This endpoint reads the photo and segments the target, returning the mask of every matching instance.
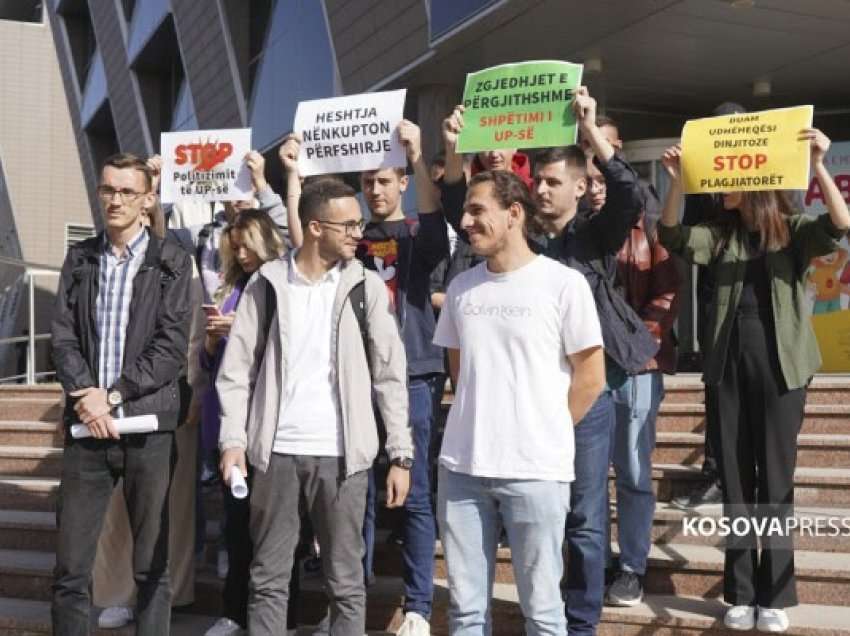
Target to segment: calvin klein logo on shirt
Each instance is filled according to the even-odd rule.
[[[495,305],[475,304],[467,302],[462,308],[463,315],[472,316],[482,316],[504,318],[529,318],[532,312],[530,306],[508,305]]]

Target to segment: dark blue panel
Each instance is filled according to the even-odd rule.
[[[107,98],[106,76],[102,57],[99,48],[95,53],[91,68],[87,77],[85,87],[83,93],[83,99],[80,114],[81,125],[85,128]]]
[[[131,65],[139,53],[170,12],[170,0],[145,0],[138,3],[134,10],[129,28],[128,59]]]
[[[191,93],[188,83],[184,77],[181,85],[171,124],[171,131],[196,130],[198,125]]]
[[[291,130],[298,101],[329,97],[335,95],[335,62],[329,40],[327,27],[321,3],[313,0],[279,0],[274,8],[249,108],[249,121],[252,128],[252,147],[265,150]]]
[[[488,6],[493,4],[498,0],[430,0],[430,38],[433,40],[461,24]]]

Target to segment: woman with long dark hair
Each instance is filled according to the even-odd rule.
[[[724,599],[731,604],[723,621],[730,629],[784,632],[790,626],[784,608],[797,604],[792,539],[786,533],[786,521],[793,516],[797,437],[802,426],[807,386],[821,363],[805,292],[805,276],[812,258],[834,252],[850,227],[850,212],[823,161],[831,141],[817,129],[801,130],[798,141],[810,144],[812,168],[824,194],[828,213],[816,218],[797,213],[786,193],[778,191],[730,192],[723,194],[724,214],[716,222],[689,227],[678,224],[683,194],[680,165],[681,149],[678,145],[665,150],[662,161],[671,181],[659,228],[659,238],[665,247],[691,263],[713,266],[716,278],[703,380],[716,388],[719,416],[713,442],[717,450],[724,497],[724,513],[734,525],[735,518],[766,519],[767,528],[781,526],[782,536],[765,533],[757,540],[752,531],[744,536],[729,535],[725,554]]]

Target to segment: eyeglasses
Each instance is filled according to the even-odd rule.
[[[147,193],[145,192],[138,192],[128,188],[116,189],[109,186],[102,185],[97,187],[97,193],[100,198],[107,202],[111,201],[116,194],[119,196],[119,200],[123,202],[130,202],[134,201],[139,197]]]
[[[352,236],[357,231],[362,233],[367,223],[362,219],[358,221],[336,222],[324,220],[318,220],[318,223],[335,226],[342,226],[344,229],[345,236]]]

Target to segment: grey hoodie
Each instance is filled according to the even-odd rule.
[[[408,403],[406,357],[385,285],[375,273],[367,270],[355,259],[343,263],[332,315],[332,334],[334,345],[331,352],[342,420],[345,467],[348,476],[371,467],[378,450],[378,433],[371,400],[373,390],[387,431],[386,450],[391,460],[400,457],[413,457],[413,444],[408,419]],[[216,383],[221,405],[220,449],[246,448],[249,464],[264,473],[269,464],[276,434],[287,367],[286,350],[281,343],[287,343],[288,287],[289,260],[285,258],[265,263],[247,284],[238,307]],[[371,381],[358,322],[349,300],[352,288],[365,277],[366,285],[368,340],[372,365]],[[275,291],[277,306],[268,335],[261,333],[268,293],[267,280]]]

